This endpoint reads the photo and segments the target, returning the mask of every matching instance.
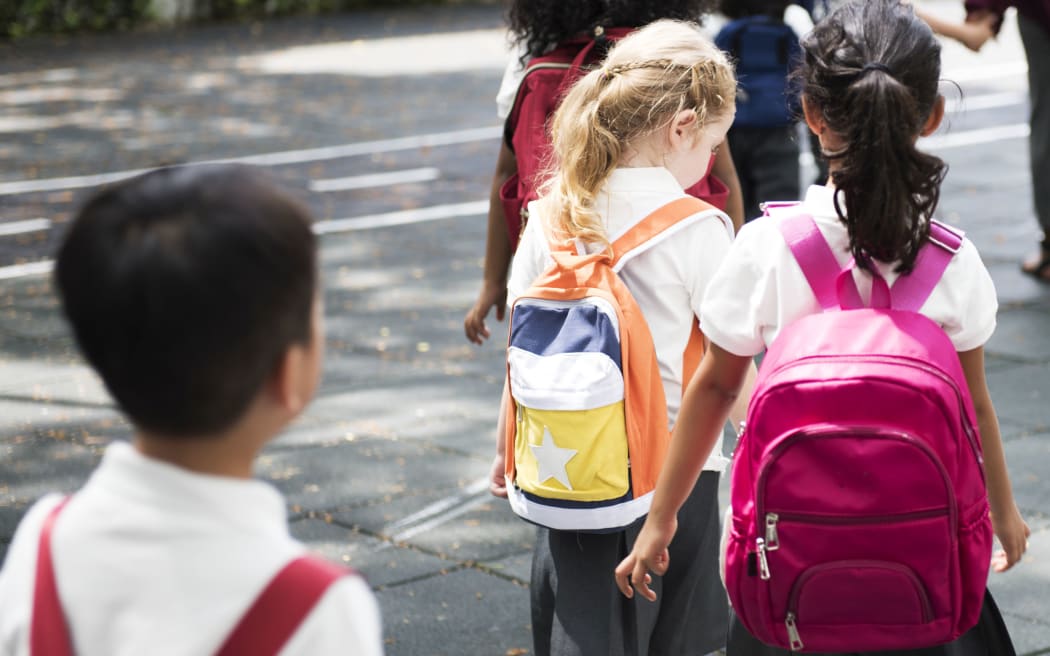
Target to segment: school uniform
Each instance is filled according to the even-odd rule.
[[[763,351],[787,325],[802,317],[823,311],[773,218],[766,216],[744,226],[712,281],[701,309],[701,327],[712,343],[738,356],[753,356]],[[941,325],[958,352],[970,350],[984,345],[995,330],[997,306],[994,284],[973,243],[966,239],[919,312]],[[928,649],[891,653],[930,656],[962,656],[1012,653],[998,649],[1010,643],[991,597],[987,596],[981,619],[976,628],[951,644]],[[812,215],[820,231],[843,267],[850,259],[848,231],[835,212],[832,187],[811,186],[799,211]],[[731,618],[726,656],[788,656],[787,650],[766,646],[750,635],[735,617]],[[854,277],[863,300],[870,301],[872,276],[855,268]],[[890,285],[898,276],[892,263],[874,263]]]
[[[642,522],[616,533],[594,534],[539,529],[530,589],[535,652],[539,655],[610,654],[704,654],[724,645],[727,604],[717,574],[717,481],[727,464],[720,440],[706,464],[700,480],[679,514],[679,528],[671,547],[671,570],[657,585],[658,601],[652,604],[639,596],[628,601],[616,588],[612,570],[631,551]],[[682,395],[682,357],[707,287],[731,241],[732,226],[724,212],[709,210],[704,218],[628,261],[620,273],[647,320],[654,341],[671,426],[677,417]],[[612,241],[656,209],[686,195],[678,182],[665,168],[617,168],[597,197],[595,206]],[[533,203],[512,267],[508,285],[508,304],[521,295],[552,261],[543,226],[546,222],[541,203]],[[601,245],[584,245],[592,252]]]
[[[78,656],[163,655],[202,655],[214,653],[273,576],[293,559],[304,554],[305,547],[289,535],[284,500],[274,488],[263,482],[197,474],[144,456],[127,443],[110,444],[101,463],[82,489],[74,495],[56,521],[52,537],[52,551],[59,595]],[[383,653],[379,614],[374,596],[362,578],[349,575],[333,583],[279,653],[283,655],[359,654],[369,656]],[[39,536],[43,521],[62,497],[48,494],[28,511],[16,532],[0,575],[0,655],[27,656]]]

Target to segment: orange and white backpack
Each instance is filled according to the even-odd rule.
[[[506,444],[508,495],[513,511],[527,521],[553,529],[598,532],[614,531],[628,526],[647,513],[670,439],[666,400],[652,336],[640,308],[617,272],[631,259],[700,219],[713,206],[688,196],[658,208],[599,253],[585,254],[572,240],[551,242],[552,264],[512,306],[507,364],[509,391]],[[696,322],[683,358],[683,380],[688,382],[702,355],[703,340]]]

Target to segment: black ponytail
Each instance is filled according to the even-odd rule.
[[[915,259],[929,232],[929,220],[938,205],[940,187],[948,168],[940,158],[918,151],[914,142],[937,103],[940,71],[940,45],[926,24],[915,16],[912,7],[901,5],[899,0],[876,0],[846,5],[820,23],[803,41],[804,58],[800,73],[805,97],[819,113],[829,129],[843,138],[845,145],[841,151],[824,154],[838,163],[831,177],[836,189],[835,208],[849,231],[851,251],[860,266],[867,267],[867,257],[898,263],[898,271],[905,273],[912,269]]]

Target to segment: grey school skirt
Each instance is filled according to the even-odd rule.
[[[665,577],[655,577],[653,588],[659,597],[653,603],[637,595],[630,601],[620,594],[612,571],[630,551],[641,527],[641,521],[622,532],[595,534],[539,529],[533,561],[530,590],[534,649],[537,656],[670,656],[705,654],[725,646],[729,607],[718,573],[719,518],[717,492],[719,473],[704,471],[678,515],[678,530],[670,548],[670,569]]]

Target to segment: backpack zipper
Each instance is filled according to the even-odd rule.
[[[946,511],[949,517],[951,535],[955,538],[958,532],[958,512],[954,496],[951,492],[951,480],[944,465],[928,445],[906,433],[861,427],[846,427],[828,424],[806,430],[800,430],[788,435],[775,444],[760,463],[755,498],[759,535],[764,535],[756,540],[760,570],[762,580],[769,580],[771,573],[767,557],[767,551],[774,551],[780,548],[777,524],[781,519],[790,517],[787,513],[766,511],[766,482],[771,465],[788,447],[802,439],[811,439],[836,435],[864,435],[875,438],[901,441],[916,447],[925,454],[938,470],[944,483],[948,504]],[[897,519],[924,518],[928,513],[945,514],[945,510],[939,509],[889,515],[875,515],[856,518],[838,518],[827,516],[804,514],[808,517],[819,518],[816,523],[839,524],[874,524]]]
[[[919,360],[904,356],[884,357],[869,355],[810,355],[789,362],[773,370],[766,378],[766,381],[793,367],[808,364],[815,360],[854,362],[872,362],[906,367],[923,371],[939,378],[953,389],[958,403],[961,424],[978,464],[982,465],[979,469],[983,480],[985,476],[983,465],[984,461],[974,428],[970,422],[961,391],[955,380],[939,369]],[[773,389],[778,385],[773,385],[766,389]],[[871,375],[870,379],[880,378]]]

